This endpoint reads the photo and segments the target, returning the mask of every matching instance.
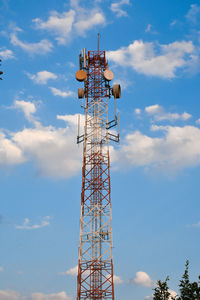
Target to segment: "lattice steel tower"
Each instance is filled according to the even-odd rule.
[[[76,80],[84,82],[84,88],[78,88],[78,98],[85,98],[84,110],[85,108],[84,131],[82,135],[78,132],[77,143],[83,142],[83,157],[82,180],[81,206],[80,227],[79,258],[78,267],[77,290],[77,300],[88,299],[114,299],[113,268],[112,243],[111,212],[111,194],[110,171],[109,140],[119,142],[119,129],[117,134],[113,131],[109,133],[109,129],[119,124],[116,112],[116,98],[120,98],[121,94],[121,90],[120,85],[114,85],[111,89],[110,82],[113,78],[113,73],[108,68],[108,64],[106,60],[106,51],[99,51],[99,35],[98,37],[98,47],[97,51],[89,51],[83,50],[79,57],[79,63],[80,69],[76,74]],[[115,116],[112,121],[108,122],[108,104],[112,95],[114,96]]]

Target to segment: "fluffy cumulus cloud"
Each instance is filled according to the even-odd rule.
[[[40,54],[42,55],[47,54],[47,53],[52,51],[53,46],[51,42],[46,39],[44,39],[36,43],[22,41],[19,39],[16,31],[20,31],[22,30],[17,29],[17,30],[11,34],[10,39],[12,45],[20,47],[23,50],[28,53],[32,55],[36,54]]]
[[[105,24],[105,18],[102,12],[96,11],[92,11],[88,14],[90,15],[86,14],[86,13],[81,16],[80,17],[74,25],[76,30],[79,35],[81,34],[85,34],[85,32],[91,29],[95,26],[103,24]]]
[[[25,218],[24,223],[21,225],[15,225],[16,230],[17,229],[30,230],[38,229],[49,226],[50,224],[50,216],[47,216],[43,218],[39,224],[32,224],[30,220],[28,219],[30,218]]]
[[[1,131],[0,136],[0,167],[6,167],[21,164],[27,161],[33,161],[38,174],[54,178],[68,178],[73,176],[80,172],[81,164],[81,148],[76,146],[77,125],[80,124],[80,134],[82,134],[84,126],[84,115],[57,115],[57,120],[64,121],[65,127],[44,126],[35,120],[35,113],[36,109],[35,104],[29,101],[16,100],[13,107],[23,110],[25,116],[33,127],[29,128],[25,128],[16,132]],[[115,169],[141,167],[148,170],[156,170],[167,174],[176,173],[184,168],[195,167],[200,164],[200,127],[186,125],[182,127],[178,126],[160,125],[153,124],[151,127],[151,134],[147,135],[137,130],[126,135],[122,141],[119,149],[111,148],[111,158]],[[154,120],[180,120],[184,121],[190,118],[188,113],[176,114],[167,113],[160,105],[152,105],[145,108],[146,114],[153,116]],[[134,112],[140,116],[141,111],[138,109]],[[153,131],[153,137],[151,136]]]
[[[153,117],[155,121],[166,121],[164,120],[172,121],[176,121],[180,120],[182,121],[186,121],[191,118],[191,114],[190,114],[186,112],[181,113],[183,114],[175,113],[170,113],[166,112],[164,108],[161,106],[157,104],[149,106],[148,105],[145,109],[145,112],[149,115]]]
[[[1,59],[8,60],[9,59],[13,59],[15,57],[13,51],[5,48],[0,48],[0,55]]]
[[[65,127],[58,128],[51,126],[43,126],[40,122],[36,121],[34,114],[36,111],[36,107],[33,102],[20,100],[16,100],[11,108],[20,109],[24,112],[25,116],[31,123],[33,127],[24,129],[16,132],[8,132],[7,130],[0,132],[0,167],[6,167],[21,164],[27,161],[34,161],[37,173],[45,176],[57,178],[67,178],[75,175],[80,171],[81,163],[81,149],[76,144],[77,125],[78,121],[78,115],[58,115],[56,119],[65,121]],[[22,226],[29,228],[31,226],[29,219],[26,219],[24,224]],[[80,124],[83,125],[83,115],[80,118]],[[42,222],[42,226],[46,224],[47,220]]]
[[[35,113],[36,109],[34,103],[17,100],[12,107],[22,109],[27,119],[32,121],[33,128],[25,128],[22,130],[15,132],[0,132],[0,167],[6,167],[21,164],[27,161],[33,161],[37,172],[42,175],[55,178],[68,178],[74,176],[80,171],[81,165],[81,149],[77,147],[76,140],[78,117],[78,115],[58,115],[56,119],[65,121],[65,127],[58,128],[51,126],[43,126],[33,118],[32,114]],[[23,226],[30,226],[28,218]],[[80,119],[82,124],[83,115]]]
[[[28,121],[32,121],[33,119],[33,115],[36,111],[36,107],[34,103],[29,101],[19,100],[15,100],[14,103],[13,107],[17,109],[19,109],[23,111],[25,116]]]
[[[58,44],[65,44],[70,41],[72,37],[76,36],[83,35],[89,30],[97,26],[105,24],[105,18],[103,13],[98,9],[92,9],[90,10],[80,7],[77,1],[72,1],[71,5],[73,8],[68,11],[60,13],[56,11],[51,12],[47,20],[43,20],[39,18],[34,19],[35,28],[41,30],[46,31],[50,34],[54,36]]]
[[[78,272],[78,265],[74,267],[69,269],[64,272],[60,273],[63,275],[76,276],[77,276]]]
[[[24,298],[20,297],[20,293],[16,292],[17,291],[7,290],[0,290],[0,299],[3,300],[27,300]]]
[[[46,30],[55,36],[55,37],[59,44],[65,44],[68,40],[70,36],[72,30],[72,26],[74,22],[75,16],[75,11],[73,10],[69,10],[71,11],[61,13],[59,14],[58,12],[54,11],[52,12],[47,21],[42,21],[42,20],[38,18],[33,20],[35,24],[37,29]]]
[[[136,40],[131,44],[127,47],[123,47],[115,51],[111,51],[107,52],[107,55],[110,60],[121,66],[126,67],[131,66],[136,72],[150,76],[156,76],[164,78],[175,78],[177,70],[185,68],[192,68],[192,66],[198,59],[196,54],[196,50],[192,42],[190,41],[173,42],[173,43],[165,45],[160,45],[156,43],[150,42],[144,42],[141,40]]]
[[[81,163],[79,150],[76,144],[75,137],[76,135],[75,128],[72,126],[64,128],[55,128],[51,126],[45,127],[41,126],[37,128],[26,128],[23,130],[12,134],[12,140],[23,153],[26,158],[35,162],[37,171],[40,174],[50,177],[60,178],[65,177],[65,178],[73,176],[80,171]]]
[[[131,280],[131,283],[138,285],[140,285],[146,287],[151,287],[153,282],[152,281],[150,277],[146,272],[140,271],[138,272],[137,272],[135,277]]]
[[[5,133],[0,132],[0,166],[3,167],[8,167],[20,164],[26,161],[22,150],[8,137],[4,134]]]
[[[44,71],[40,71],[35,74],[31,74],[27,73],[28,77],[36,83],[39,84],[43,84],[41,85],[48,84],[46,83],[50,80],[54,80],[57,79],[57,75],[53,73],[46,70],[42,70]]]
[[[114,2],[112,3],[110,7],[111,11],[113,11],[116,15],[118,17],[127,16],[127,12],[123,9],[122,10],[123,5],[128,5],[130,4],[130,0],[120,0],[122,1]]]
[[[117,284],[122,284],[123,282],[122,278],[119,276],[115,275],[113,276],[114,284],[119,285]]]
[[[74,115],[57,115],[57,119],[60,120],[65,121],[65,122],[70,124],[75,127],[76,127],[78,123],[78,118],[80,123],[80,124],[83,128],[84,125],[85,117],[83,114],[76,114]]]
[[[114,164],[129,168],[130,167],[144,167],[148,169],[156,169],[162,172],[178,172],[184,168],[196,166],[200,164],[200,129],[194,126],[186,126],[182,127],[174,126],[154,126],[152,130],[159,131],[164,135],[161,137],[153,137],[143,134],[139,131],[135,131],[127,135],[120,149],[112,152],[112,156]]]
[[[17,291],[9,290],[0,290],[0,299],[3,300],[72,300],[72,299],[67,293],[63,291],[56,293],[49,294],[39,293],[32,293],[32,294],[28,296],[24,296],[18,292]]]
[[[70,91],[63,91],[58,89],[54,87],[50,87],[50,89],[52,93],[54,96],[58,96],[63,98],[67,98],[73,96],[74,96],[74,92]]]

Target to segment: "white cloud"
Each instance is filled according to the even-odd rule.
[[[152,28],[152,24],[148,24],[145,30],[145,32],[150,32]]]
[[[81,148],[77,146],[76,142],[78,114],[74,115],[57,116],[57,119],[64,120],[66,123],[66,127],[62,128],[56,128],[52,126],[43,126],[32,117],[31,113],[34,113],[35,107],[30,105],[31,103],[25,103],[20,101],[16,103],[17,107],[23,110],[28,118],[32,118],[34,128],[25,128],[22,130],[15,132],[8,132],[6,137],[4,132],[0,132],[0,167],[8,167],[24,163],[26,161],[32,161],[38,174],[54,178],[68,178],[77,174],[81,168]],[[82,124],[82,115],[81,117],[81,126]]]
[[[122,278],[119,276],[115,275],[113,276],[114,284],[119,285],[117,284],[122,284],[123,282]]]
[[[73,115],[57,115],[57,119],[60,120],[62,120],[66,122],[75,128],[77,127],[78,123],[78,118],[80,118],[80,125],[83,126],[84,126],[84,124],[85,116],[82,114],[75,114]]]
[[[174,298],[175,296],[176,298],[177,294],[175,291],[169,289],[170,296],[169,300],[173,300]]]
[[[148,24],[145,30],[146,33],[157,34],[157,33],[154,29],[153,31],[153,27],[152,24]]]
[[[171,27],[175,26],[176,24],[177,26],[178,21],[177,20],[173,20],[170,24]]]
[[[123,47],[115,51],[111,51],[107,52],[107,57],[114,62],[119,65],[125,67],[132,67],[136,72],[150,76],[156,76],[164,78],[175,78],[177,70],[185,68],[192,68],[194,62],[198,59],[195,54],[196,50],[192,42],[190,41],[173,42],[173,43],[165,45],[160,45],[156,43],[148,42],[144,42],[141,40],[136,40],[131,44],[127,47]]]
[[[191,225],[188,225],[188,227],[195,227],[200,228],[200,221],[196,223]]]
[[[70,0],[70,3],[71,7],[72,7],[77,10],[80,9],[79,2],[79,0]],[[100,1],[101,1],[102,0],[100,0]]]
[[[6,136],[4,133],[0,132],[0,166],[4,166],[2,167],[17,165],[22,163],[25,162],[25,158],[23,154],[23,152],[13,141],[6,137]]]
[[[75,11],[73,10],[69,10],[71,11],[60,13],[53,11],[50,16],[46,22],[38,18],[33,20],[33,21],[36,25],[36,29],[46,30],[56,36],[56,40],[57,40],[59,44],[66,44],[66,43],[69,39],[72,30],[72,26],[74,22],[75,15]]]
[[[39,72],[38,72],[35,74],[31,74],[27,73],[28,77],[36,83],[39,84],[48,84],[46,83],[50,80],[54,80],[57,79],[57,75],[51,72],[44,70]]]
[[[74,267],[69,269],[69,270],[66,271],[61,273],[63,275],[77,276],[78,272],[78,265]]]
[[[69,296],[63,291],[63,292],[49,294],[39,293],[33,293],[31,296],[31,300],[71,300],[73,299]]]
[[[0,58],[6,60],[15,58],[13,51],[8,49],[0,48]]]
[[[72,300],[72,296],[71,298],[67,293],[63,291],[56,293],[47,294],[41,293],[32,293],[32,294],[28,296],[24,296],[18,292],[17,291],[9,290],[0,290],[0,299],[3,300],[29,300],[27,299],[34,300]]]
[[[200,125],[200,118],[196,120],[196,124]]]
[[[85,9],[81,7],[77,1],[72,1],[70,5],[74,8],[68,11],[61,13],[55,11],[51,12],[51,13],[47,21],[44,21],[39,18],[34,19],[33,21],[36,25],[36,29],[45,30],[54,36],[58,43],[59,44],[65,44],[70,41],[71,38],[75,36],[84,35],[86,31],[90,30],[94,28],[94,26],[100,25],[104,25],[106,22],[104,15],[99,9]]]
[[[13,106],[14,108],[21,109],[24,113],[25,116],[27,120],[31,122],[32,120],[33,122],[33,118],[32,113],[33,115],[36,111],[36,107],[34,103],[29,101],[19,100],[15,100],[14,102],[14,106]]]
[[[73,115],[57,115],[57,120],[62,120],[66,122],[66,127],[62,128],[56,128],[52,126],[43,126],[34,122],[35,128],[25,128],[21,131],[0,134],[0,165],[3,167],[12,166],[29,161],[33,162],[37,172],[42,175],[54,178],[68,178],[73,176],[80,172],[81,164],[81,148],[76,145],[77,126],[78,114]],[[153,137],[146,135],[139,131],[131,132],[125,136],[120,148],[116,149],[112,148],[111,155],[115,167],[133,168],[138,167],[142,167],[146,169],[156,169],[164,173],[177,172],[185,168],[198,166],[200,163],[200,128],[193,126],[186,126],[182,127],[174,126],[160,126],[152,125],[151,130],[155,132],[160,130],[159,137]],[[146,111],[154,115],[161,111],[159,105],[146,107]],[[28,118],[34,113],[35,109],[28,104],[26,114]],[[84,117],[81,115],[80,122],[83,129]],[[188,119],[188,115],[180,114],[181,118]],[[20,108],[24,110],[25,107],[20,102]]]
[[[141,113],[141,109],[137,108],[134,110],[135,114],[140,115]]]
[[[25,218],[24,223],[21,225],[15,225],[16,230],[17,229],[30,230],[39,229],[50,225],[50,216],[47,216],[43,218],[39,224],[32,224],[29,218]]]
[[[116,275],[113,275],[113,280],[115,285],[118,285],[123,283],[123,281],[121,277]],[[110,280],[111,276],[109,275],[105,276]]]
[[[25,300],[24,298],[20,298],[20,294],[18,292],[10,290],[0,290],[0,299],[3,300],[20,300],[24,299]]]
[[[54,87],[50,87],[50,89],[54,96],[59,96],[63,98],[65,98],[69,97],[74,96],[74,92],[70,91],[62,91]]]
[[[112,158],[115,164],[126,167],[141,167],[157,169],[163,173],[176,172],[185,168],[198,166],[200,163],[200,129],[196,127],[192,126],[176,127],[178,126],[157,126],[157,130],[163,130],[163,137],[152,137],[145,135],[138,131],[136,131],[127,135],[124,142],[119,150],[114,150],[112,153]]]
[[[194,24],[197,24],[200,19],[198,21],[198,19],[200,16],[200,6],[199,6],[196,4],[191,4],[190,8],[186,16],[187,19]]]
[[[13,32],[10,37],[11,38],[11,42],[14,46],[18,46],[26,52],[27,52],[32,55],[35,54],[40,54],[42,55],[47,54],[47,53],[52,51],[53,46],[51,42],[45,39],[44,39],[37,43],[32,43],[20,41],[18,37],[16,32]],[[16,31],[20,31],[22,30],[18,30]]]
[[[152,281],[150,277],[146,272],[140,271],[138,272],[137,272],[135,277],[131,280],[131,284],[132,283],[146,287],[151,287],[152,285]]]
[[[0,267],[0,272],[3,272],[4,270],[4,269],[1,265]]]
[[[123,91],[127,89],[127,87],[133,84],[132,82],[128,80],[124,75],[124,77],[122,76],[116,78],[114,78],[113,83],[114,84],[120,84],[121,87]]]
[[[12,134],[12,140],[21,150],[26,158],[34,161],[36,165],[37,171],[41,174],[49,177],[60,178],[66,177],[64,178],[72,177],[80,171],[81,163],[81,154],[79,149],[76,144],[76,132],[75,119],[77,123],[77,116],[72,116],[73,122],[69,123],[66,128],[55,128],[52,126],[46,127],[40,126],[36,128],[26,128],[23,130]]]
[[[110,7],[111,11],[114,11],[112,12],[116,13],[117,17],[127,16],[127,12],[121,8],[124,5],[128,5],[130,4],[130,0],[121,0],[117,2],[113,2]]]
[[[164,125],[165,126],[161,125],[156,125],[152,124],[150,128],[150,130],[155,132],[158,131],[167,131],[168,130],[168,126]]]
[[[148,115],[153,116],[154,120],[157,121],[166,121],[164,120],[173,121],[178,121],[178,120],[182,121],[186,121],[192,117],[192,115],[186,112],[182,113],[183,114],[173,113],[167,113],[163,107],[157,104],[149,106],[148,105],[145,109],[145,111]]]
[[[105,18],[103,14],[104,13],[92,11],[89,14],[81,16],[79,20],[74,25],[79,35],[82,34],[98,25],[104,25],[106,21],[105,22]]]
[[[149,114],[157,114],[161,112],[162,111],[162,107],[160,105],[156,104],[155,105],[149,106],[145,108],[145,111]]]

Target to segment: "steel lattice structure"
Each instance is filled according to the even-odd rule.
[[[77,300],[88,299],[114,299],[113,268],[112,243],[111,212],[111,195],[110,172],[109,139],[118,141],[120,136],[109,133],[109,129],[117,124],[117,117],[112,121],[108,123],[108,101],[113,91],[109,85],[109,81],[105,79],[104,73],[107,68],[106,55],[105,51],[98,51],[89,51],[80,57],[80,67],[87,75],[84,82],[85,110],[85,119],[84,134],[77,137],[77,142],[83,142],[83,157],[82,180],[81,206],[80,227],[79,258],[78,267],[77,290]]]

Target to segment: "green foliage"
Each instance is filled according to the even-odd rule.
[[[167,277],[163,282],[160,280],[157,281],[157,286],[154,290],[153,300],[168,300],[170,295],[168,285],[169,277]]]
[[[200,300],[200,282],[190,282],[189,275],[189,262],[187,259],[185,266],[185,271],[183,275],[179,285],[180,293],[180,297],[178,297],[178,300]],[[200,278],[199,279],[200,281]]]
[[[191,285],[189,279],[189,271],[188,273],[189,266],[189,262],[187,259],[185,266],[185,271],[183,275],[181,280],[180,281],[179,287],[180,289],[180,297],[177,299],[184,300],[191,300],[193,299]]]
[[[198,278],[198,282],[194,281],[195,282],[190,282],[189,273],[189,262],[187,259],[185,266],[185,270],[181,280],[180,279],[179,289],[180,293],[179,297],[178,295],[174,298],[170,297],[170,295],[168,285],[169,278],[168,276],[164,282],[160,280],[157,281],[157,287],[154,289],[153,300],[200,300],[200,275]]]

